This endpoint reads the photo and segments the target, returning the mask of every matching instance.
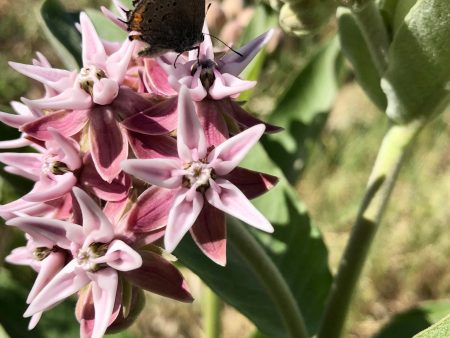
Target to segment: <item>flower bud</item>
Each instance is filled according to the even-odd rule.
[[[320,4],[314,1],[306,0],[295,2],[287,3],[282,6],[279,19],[281,27],[287,32],[298,36],[302,36],[317,33],[328,21],[335,8],[332,2],[320,3]]]

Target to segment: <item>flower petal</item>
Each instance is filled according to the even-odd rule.
[[[252,88],[256,85],[256,81],[248,81],[242,80],[230,74],[225,73],[221,74],[218,70],[214,70],[215,80],[209,91],[210,96],[215,100],[219,100],[223,99],[227,97],[236,97],[241,93]]]
[[[101,40],[98,35],[91,21],[85,12],[80,12],[80,22],[82,38],[82,52],[83,66],[89,66],[93,65],[98,66],[103,66],[107,58],[105,50]]]
[[[208,202],[217,208],[231,215],[256,228],[268,232],[273,232],[274,230],[272,226],[266,218],[258,211],[238,188],[228,181],[222,179],[218,179],[215,181],[218,186],[220,191],[219,192],[212,188],[208,189],[206,193],[206,198]]]
[[[177,147],[176,140],[172,137],[165,135],[156,136],[152,135],[147,135],[139,133],[129,132],[128,134],[131,147],[133,151],[137,158],[143,159],[160,158],[178,158]]]
[[[222,111],[228,114],[238,122],[242,129],[246,129],[254,126],[260,124],[265,124],[266,128],[265,132],[270,133],[274,133],[279,132],[283,130],[283,128],[267,123],[253,116],[246,111],[237,103],[230,99],[222,100],[221,102],[223,106]]]
[[[75,177],[73,173],[69,172],[62,175],[53,175],[54,179],[50,179],[46,177],[41,177],[41,180],[36,183],[31,191],[27,194],[22,197],[24,200],[32,202],[44,202],[56,199],[63,196],[71,191],[77,182],[77,178]]]
[[[63,269],[65,261],[65,252],[53,252],[42,261],[40,266],[40,270],[26,301],[28,304],[32,302],[40,291],[45,287],[59,271]]]
[[[107,268],[94,273],[90,273],[89,275],[92,280],[92,292],[95,310],[95,322],[91,338],[102,338],[104,335],[110,323],[110,320],[113,313],[117,290],[118,290],[118,273],[113,269]]]
[[[128,141],[126,131],[122,129],[115,119],[111,110],[101,108],[97,108],[91,112],[90,117],[91,124],[89,128],[89,139],[92,158],[99,173],[102,178],[109,183],[113,181],[121,171],[120,163],[128,157]]]
[[[236,168],[250,150],[258,141],[263,134],[265,129],[265,126],[261,124],[248,129],[232,137],[212,150],[208,157],[208,161],[211,167],[215,169],[216,174],[221,175],[225,175],[231,172],[235,168]]]
[[[72,88],[66,90],[55,96],[40,98],[42,99],[30,100],[25,98],[21,98],[22,102],[23,102],[28,106],[32,108],[41,109],[45,109],[60,110],[58,109],[76,110],[89,109],[92,105],[92,97],[85,91],[79,87],[75,86]]]
[[[52,127],[64,136],[69,137],[79,132],[85,125],[88,120],[88,111],[84,110],[67,111],[63,110],[57,112],[51,113],[31,122],[24,125],[19,129],[36,139],[45,141],[52,140],[53,138],[52,134],[47,130]]]
[[[141,233],[149,232],[163,227],[167,224],[167,220],[170,208],[173,202],[173,199],[177,191],[176,189],[166,189],[155,186],[152,186],[140,195],[130,212],[127,222],[127,228],[129,231]]]
[[[219,69],[221,73],[228,73],[237,76],[241,73],[256,55],[259,51],[271,38],[273,34],[273,30],[269,30],[241,48],[237,51],[245,57],[243,57],[238,54],[234,53],[229,53],[222,58],[220,64]]]
[[[157,104],[146,110],[133,115],[122,121],[122,125],[129,130],[148,135],[161,135],[166,134],[176,129],[177,117],[177,98],[172,98]]]
[[[117,178],[110,183],[103,180],[98,173],[92,160],[92,156],[88,153],[85,157],[80,179],[82,186],[93,192],[94,195],[106,201],[120,201],[126,198],[131,187],[131,180],[129,176],[123,172],[120,173]]]
[[[195,222],[203,207],[204,201],[202,194],[196,191],[191,191],[184,188],[179,190],[173,201],[173,204],[169,213],[168,222],[164,239],[165,249],[170,252],[174,250],[183,237]]]
[[[49,147],[55,148],[61,152],[59,160],[60,161],[67,165],[70,170],[73,171],[80,168],[82,164],[80,156],[80,151],[79,146],[73,139],[69,139],[65,137],[55,129],[49,126],[48,131],[52,136],[53,140],[47,145],[47,149],[51,148]]]
[[[84,246],[90,245],[91,243],[96,242],[107,243],[113,239],[114,235],[114,230],[113,226],[109,221],[100,208],[84,191],[74,186],[73,191],[81,210],[83,225],[83,231],[87,238],[85,239]]]
[[[226,266],[226,227],[225,216],[223,212],[212,206],[208,203],[205,203],[201,212],[190,231],[193,238],[196,243],[205,255],[207,256],[216,263],[222,266]]]
[[[124,171],[144,181],[157,186],[172,189],[180,187],[182,183],[182,175],[174,175],[174,171],[182,169],[182,165],[179,159],[172,159],[156,158],[154,159],[134,159],[123,161],[121,166]]]
[[[92,97],[94,103],[101,105],[107,105],[111,103],[117,96],[119,91],[119,85],[116,81],[106,78],[101,78],[98,82],[94,83]]]
[[[101,264],[105,263],[114,269],[120,271],[130,271],[139,268],[142,264],[142,259],[140,255],[133,249],[121,240],[115,240],[111,242],[105,255],[94,260],[96,263]]]
[[[136,286],[148,291],[155,293],[162,296],[167,297],[184,302],[192,302],[193,300],[186,283],[180,272],[169,262],[164,259],[159,255],[153,252],[147,251],[140,251],[143,261],[143,265],[138,269],[122,273],[126,279]]]
[[[216,146],[226,141],[230,137],[229,132],[227,124],[221,111],[221,105],[217,104],[216,100],[205,99],[196,103],[198,117],[201,125],[204,131],[207,141],[208,146]]]
[[[80,244],[82,236],[82,228],[78,225],[59,220],[39,217],[26,216],[28,217],[18,217],[10,220],[5,224],[17,227],[29,234],[37,246],[41,246],[51,248],[55,245],[67,250],[70,250],[72,242],[74,241]]]
[[[177,140],[177,145],[179,157],[186,162],[195,161],[202,159],[206,156],[207,148],[206,138],[197,116],[194,104],[186,87],[182,86],[179,93],[178,102],[178,117]]]
[[[278,183],[279,179],[274,176],[238,167],[237,167],[228,174],[222,177],[227,180],[234,184],[239,190],[243,192],[248,199],[252,199],[257,197],[263,194],[271,189]]]
[[[84,270],[79,269],[75,260],[72,260],[43,288],[33,300],[24,314],[24,317],[29,317],[35,314],[49,309],[66,298],[74,294],[87,284],[90,280]]]

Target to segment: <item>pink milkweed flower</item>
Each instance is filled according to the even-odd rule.
[[[187,87],[194,101],[200,101],[206,98],[207,96],[215,100],[219,100],[230,97],[235,98],[242,92],[252,88],[256,85],[256,81],[248,81],[240,79],[239,75],[256,55],[259,51],[270,39],[272,35],[272,31],[268,31],[240,49],[238,51],[241,55],[230,52],[220,59],[215,59],[211,38],[208,34],[208,29],[205,23],[203,30],[205,34],[204,40],[200,45],[200,49],[197,56],[197,50],[189,52],[187,58],[183,55],[178,56],[176,53],[168,53],[160,58],[160,65],[166,72],[168,77],[168,81],[173,88],[178,91],[183,85]],[[175,59],[178,57],[177,63],[174,65]]]
[[[181,86],[178,101],[177,157],[129,160],[122,162],[122,170],[153,185],[167,189],[167,197],[165,202],[157,202],[169,206],[166,231],[164,241],[166,250],[173,251],[187,231],[191,231],[192,236],[202,251],[215,262],[221,265],[226,265],[226,230],[224,213],[227,213],[263,231],[272,232],[273,228],[269,222],[249,201],[244,192],[248,192],[250,198],[261,194],[271,188],[278,180],[274,177],[236,167],[264,133],[265,126],[261,124],[248,129],[216,146],[213,150],[208,149],[207,139],[201,126],[187,87]],[[153,210],[155,206],[151,198],[147,204],[143,203],[140,208]],[[163,201],[165,200],[160,196],[154,200]],[[161,217],[157,225],[161,225]],[[140,214],[146,214],[145,209]]]
[[[45,142],[45,149],[40,153],[0,153],[0,161],[6,164],[5,171],[30,179],[36,182],[32,190],[21,198],[30,202],[45,202],[59,198],[70,192],[77,182],[76,171],[81,167],[82,163],[79,146],[73,139],[66,138],[54,129],[47,131],[52,135],[52,139]]]
[[[45,141],[51,136],[48,131],[49,127],[56,129],[64,136],[72,136],[83,130],[88,123],[87,132],[91,154],[96,168],[102,179],[110,183],[120,174],[120,162],[128,157],[128,137],[127,130],[119,123],[127,117],[151,108],[154,104],[131,89],[123,85],[127,70],[136,44],[126,39],[119,49],[108,55],[104,44],[97,34],[93,25],[85,13],[80,14],[80,28],[82,35],[82,45],[83,67],[80,72],[56,69],[35,65],[9,64],[16,70],[44,84],[55,91],[56,95],[36,100],[22,99],[31,109],[53,110],[44,116],[21,126],[21,131],[34,138]],[[166,133],[174,129],[173,116],[169,113],[165,115],[159,115],[153,123],[154,128],[147,130],[147,133],[161,134]]]
[[[58,247],[56,243],[44,235],[39,235],[27,226],[17,226],[27,232],[27,242],[26,246],[14,249],[5,259],[6,262],[17,265],[24,265],[32,267],[38,274],[31,290],[25,303],[30,304],[36,296],[55,275],[64,267],[67,253],[66,251]],[[31,330],[35,327],[41,318],[42,312],[39,312],[33,315],[28,328]],[[52,223],[49,221],[48,227],[52,228]]]
[[[64,221],[35,217],[19,217],[8,221],[8,225],[20,227],[35,238],[44,239],[71,253],[72,258],[33,298],[24,314],[26,318],[47,310],[51,308],[66,298],[74,294],[89,284],[92,289],[95,317],[89,336],[95,338],[102,337],[118,312],[114,312],[115,304],[118,300],[119,280],[123,277],[132,284],[150,291],[156,290],[183,301],[193,301],[183,279],[174,266],[145,251],[141,255],[121,239],[121,234],[116,232],[115,227],[90,197],[80,189],[74,187],[73,192],[78,202],[81,212],[82,226]]]

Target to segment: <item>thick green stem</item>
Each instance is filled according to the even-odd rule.
[[[203,313],[204,319],[204,338],[219,338],[221,330],[221,315],[222,303],[220,299],[212,290],[205,286],[204,295]]]
[[[385,136],[381,146],[367,186],[365,194],[348,243],[343,255],[327,304],[318,338],[339,338],[342,334],[351,301],[369,251],[391,193],[396,181],[405,153],[423,126],[424,121],[414,121],[409,124],[392,126]]]
[[[360,9],[353,10],[353,13],[360,28],[372,57],[374,63],[380,75],[384,74],[388,64],[389,37],[383,19],[377,6],[373,0],[370,0]]]
[[[302,314],[289,287],[278,269],[270,258],[252,235],[241,225],[231,221],[229,222],[228,231],[233,239],[233,244],[235,244],[241,254],[250,264],[269,294],[284,322],[286,330],[291,338],[307,338],[308,335]]]

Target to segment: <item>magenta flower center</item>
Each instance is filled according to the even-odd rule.
[[[196,189],[203,188],[209,188],[209,181],[213,175],[213,169],[206,163],[200,161],[196,161],[188,164],[187,168],[185,169],[184,176],[184,181],[187,187],[192,188],[190,187],[195,187]]]
[[[92,96],[93,94],[93,90],[94,84],[103,78],[107,77],[104,71],[101,69],[95,66],[88,66],[81,69],[78,76],[78,82],[81,88],[85,91]]]
[[[99,270],[104,267],[104,264],[99,264],[97,260],[98,258],[103,256],[106,254],[109,244],[99,243],[93,243],[86,248],[81,248],[76,256],[77,263],[81,267],[86,271],[95,272]]]

